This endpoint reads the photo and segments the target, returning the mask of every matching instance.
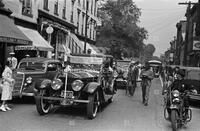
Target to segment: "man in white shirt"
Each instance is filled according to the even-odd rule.
[[[9,60],[12,66],[11,69],[14,70],[12,69],[16,69],[18,62],[16,58],[14,57],[15,53],[14,52],[10,52],[9,55],[11,56],[7,58],[8,62]]]

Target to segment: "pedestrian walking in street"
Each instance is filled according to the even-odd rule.
[[[12,65],[11,68],[12,70],[16,69],[18,63],[17,58],[14,57],[15,53],[13,52],[11,52],[9,53],[10,57],[9,56],[7,60],[10,61],[11,65]]]
[[[145,106],[146,106],[148,105],[149,95],[151,85],[151,81],[154,77],[154,74],[151,68],[150,67],[148,62],[146,62],[145,65],[144,69],[141,71],[140,77],[142,80],[141,84],[142,90],[142,101]]]
[[[10,110],[12,109],[8,107],[7,101],[12,99],[12,92],[14,84],[14,80],[12,76],[12,63],[11,65],[10,61],[7,61],[5,65],[5,68],[2,74],[3,82],[2,88],[2,92],[1,96],[2,104],[0,108],[0,110],[5,112],[6,110]]]
[[[129,66],[127,77],[128,77],[127,81],[128,79],[128,87],[129,93],[132,97],[134,95],[135,89],[137,86],[137,82],[139,71],[137,66],[139,62],[133,62],[130,64],[130,68]]]

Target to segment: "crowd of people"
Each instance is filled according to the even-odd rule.
[[[127,88],[129,92],[130,95],[133,96],[135,91],[135,89],[137,86],[137,81],[138,77],[140,77],[142,81],[141,80],[142,98],[142,102],[146,107],[148,104],[149,98],[149,94],[151,87],[151,82],[155,77],[155,73],[153,69],[147,61],[144,65],[145,66],[138,66],[139,64],[139,62],[131,62],[128,70],[127,81]],[[183,88],[179,87],[183,84],[184,80],[185,72],[177,66],[173,68],[174,67],[163,65],[161,65],[158,70],[159,72],[159,78],[161,82],[162,91],[162,95],[164,95],[169,89],[173,90],[176,89],[182,92],[189,89],[189,85],[185,84],[185,88]],[[186,99],[185,97],[185,106],[187,107],[189,106],[187,97]],[[139,70],[141,70],[140,74],[139,71]]]

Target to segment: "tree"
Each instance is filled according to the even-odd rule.
[[[134,52],[138,52],[142,50],[143,45],[143,40],[147,38],[147,32],[144,27],[140,27],[138,26],[139,20],[139,18],[141,14],[140,10],[132,0],[117,0],[115,1],[110,0],[102,2],[98,11],[98,16],[102,22],[102,26],[99,30],[100,34],[97,40],[97,46],[106,46],[111,48],[113,46],[109,44],[104,44],[106,43],[110,43],[112,42],[103,42],[106,41],[114,41],[116,42],[111,44],[115,44],[115,49],[110,50],[112,55],[115,51],[119,51],[121,49],[122,52],[125,52],[125,56],[126,55],[130,57],[134,55],[139,53],[131,53],[130,51]],[[119,53],[121,54],[121,52],[116,52],[119,54],[115,56],[120,56]]]
[[[153,44],[149,44],[144,47],[143,57],[144,55],[143,59],[144,57],[143,62],[146,62],[152,59],[153,57],[153,55],[156,49],[154,45]]]

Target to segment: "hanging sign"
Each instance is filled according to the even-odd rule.
[[[193,43],[193,50],[200,50],[200,41],[194,40]]]

